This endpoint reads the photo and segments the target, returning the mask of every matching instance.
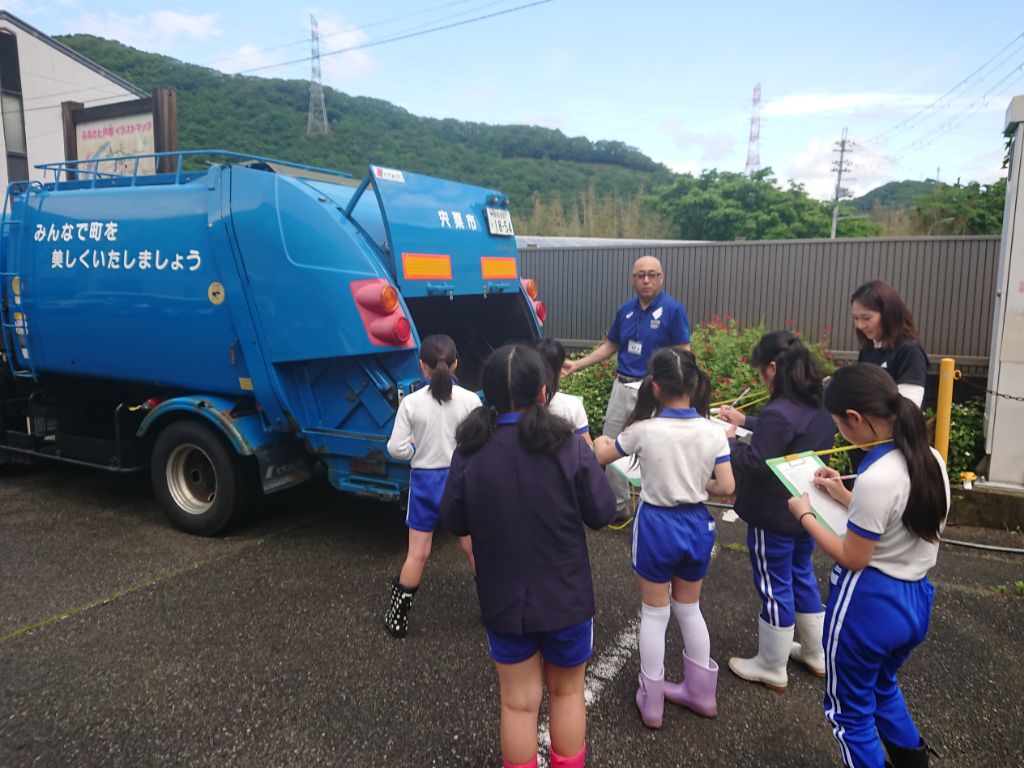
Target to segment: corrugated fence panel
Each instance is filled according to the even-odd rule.
[[[784,328],[789,320],[810,339],[828,334],[830,347],[841,355],[856,355],[857,343],[849,312],[849,296],[861,284],[876,277],[892,284],[910,306],[926,349],[932,357],[950,356],[962,361],[961,367],[977,373],[987,367],[999,246],[999,237],[948,237],[740,242],[650,246],[523,249],[521,253],[523,275],[536,279],[549,312],[544,334],[558,339],[574,350],[592,346],[602,339],[617,307],[632,295],[629,274],[634,260],[649,253],[662,261],[666,277],[665,290],[685,304],[693,324],[710,321],[714,315],[734,317],[743,326],[763,323],[770,328]]]

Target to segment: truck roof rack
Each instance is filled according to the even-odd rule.
[[[220,158],[251,163],[257,168],[275,170],[301,177],[306,173],[321,181],[329,179],[342,183],[353,176],[345,172],[249,154],[217,149],[202,149],[120,156],[37,164],[36,168],[43,171],[46,183],[55,189],[68,188],[92,188],[127,187],[187,183],[202,175],[205,171],[184,169],[186,161],[202,157]],[[156,173],[140,173],[140,162],[153,158],[155,167],[167,169]],[[220,164],[212,159],[208,165]]]

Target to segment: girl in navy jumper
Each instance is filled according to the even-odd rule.
[[[603,435],[595,441],[596,456],[604,465],[624,455],[637,455],[642,479],[641,501],[634,521],[632,562],[643,598],[639,637],[641,667],[636,702],[644,724],[654,729],[661,727],[665,698],[710,718],[717,714],[716,693],[718,666],[710,657],[710,637],[699,606],[700,587],[708,568],[715,537],[715,522],[704,504],[710,494],[725,496],[733,493],[734,483],[725,431],[707,419],[710,383],[689,351],[674,347],[661,349],[652,356],[637,396],[637,404],[616,441]],[[665,635],[672,614],[682,631],[684,680],[677,684],[666,684],[664,673]]]
[[[755,588],[761,599],[758,652],[753,658],[730,657],[729,667],[739,678],[763,684],[774,691],[784,691],[788,684],[787,663],[790,657],[807,665],[818,677],[825,677],[825,663],[821,640],[824,611],[812,563],[813,539],[793,520],[787,505],[789,494],[767,466],[766,459],[805,451],[832,448],[836,429],[828,412],[822,406],[822,377],[810,352],[796,335],[783,330],[765,334],[751,352],[750,362],[771,394],[769,403],[758,417],[747,417],[740,411],[725,406],[719,418],[754,431],[749,445],[731,441],[731,459],[739,479],[734,511],[748,523],[747,541]],[[794,630],[800,639],[800,645],[793,646]]]
[[[838,370],[825,391],[825,405],[845,438],[855,445],[886,441],[870,449],[861,462],[852,494],[843,485],[834,469],[819,468],[814,482],[849,509],[846,536],[841,538],[824,527],[813,514],[806,494],[788,502],[793,515],[837,563],[830,577],[831,589],[826,612],[826,719],[831,723],[845,767],[880,768],[887,765],[883,745],[894,768],[915,768],[928,765],[928,750],[911,718],[895,675],[927,632],[934,592],[926,574],[936,563],[940,536],[949,507],[949,483],[942,458],[929,444],[924,420],[918,406],[901,394],[892,378],[875,365],[860,363]]]
[[[453,375],[458,365],[456,345],[448,335],[429,335],[421,341],[420,358],[421,373],[430,383],[407,396],[400,402],[391,436],[387,444],[388,452],[397,459],[411,459],[410,485],[406,521],[409,531],[407,555],[398,578],[392,583],[391,602],[384,620],[386,629],[394,637],[402,639],[408,632],[408,615],[431,550],[433,532],[439,522],[439,505],[455,444],[455,428],[481,401],[476,394],[453,383]],[[474,565],[469,538],[461,538],[460,543],[472,569]]]
[[[590,449],[582,440],[574,439],[571,425],[548,411],[546,392],[549,373],[541,356],[530,347],[511,345],[494,350],[482,368],[482,385],[488,407],[478,408],[461,424],[441,507],[442,521],[455,535],[471,537],[477,569],[477,591],[483,621],[499,679],[501,694],[501,748],[505,766],[537,766],[537,718],[545,680],[548,688],[552,767],[582,768],[585,756],[584,672],[592,651],[595,602],[583,523],[596,530],[612,521],[616,511],[614,494]]]

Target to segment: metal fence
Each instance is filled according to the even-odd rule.
[[[880,279],[892,284],[911,308],[924,345],[934,363],[942,356],[954,357],[967,374],[983,374],[987,369],[1000,238],[990,237],[950,237],[774,241],[567,248],[521,248],[522,274],[536,279],[548,310],[544,334],[560,340],[570,349],[589,348],[601,341],[617,307],[632,295],[629,273],[635,259],[647,253],[661,259],[665,272],[665,290],[685,304],[692,325],[711,320],[712,316],[732,316],[743,326],[763,324],[770,329],[786,328],[788,322],[811,340],[827,334],[830,347],[838,358],[856,357],[857,343],[850,315],[849,296],[867,280]]]

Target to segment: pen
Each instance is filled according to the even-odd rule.
[[[730,408],[734,408],[750,391],[750,387],[746,387],[735,400],[731,403]]]
[[[834,477],[829,477],[821,478],[819,479],[826,480],[843,480],[854,479],[859,475],[855,474],[848,474],[846,475],[842,475]]]

